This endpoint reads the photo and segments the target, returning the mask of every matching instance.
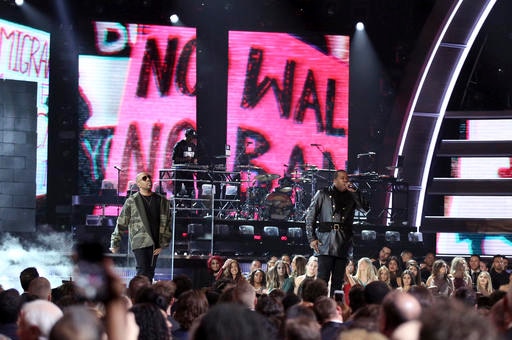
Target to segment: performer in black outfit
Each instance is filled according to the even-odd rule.
[[[174,146],[172,158],[175,166],[190,164],[191,165],[198,163],[197,154],[197,134],[195,130],[190,128],[185,131],[185,139],[181,140]],[[174,195],[191,195],[194,189],[194,175],[193,171],[176,171],[174,179]]]
[[[352,227],[355,209],[366,211],[370,208],[368,203],[357,189],[350,181],[345,170],[337,170],[332,185],[319,190],[315,194],[308,209],[306,217],[306,234],[311,247],[318,255],[318,277],[328,282],[331,278],[331,297],[335,290],[342,290],[344,275],[348,257],[352,255],[353,245],[352,238],[353,234]]]

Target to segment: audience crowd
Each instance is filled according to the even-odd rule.
[[[207,268],[211,276],[209,286],[198,289],[187,275],[177,275],[170,281],[151,282],[146,276],[134,276],[126,287],[116,272],[112,261],[107,257],[89,277],[90,286],[70,281],[63,282],[60,287],[52,287],[47,279],[39,275],[36,265],[21,271],[19,278],[23,292],[7,287],[0,287],[0,339],[98,340],[103,339],[178,339],[182,340],[234,339],[320,340],[341,339],[419,339],[423,340],[512,339],[512,273],[504,256],[496,255],[488,265],[479,255],[449,259],[436,258],[435,253],[428,253],[420,259],[407,250],[395,255],[390,247],[384,246],[374,258],[351,259],[344,274],[344,286],[330,288],[329,283],[317,278],[318,260],[313,256],[304,255],[273,257],[263,264],[259,258],[252,261],[249,272],[244,274],[237,259],[211,256],[207,262]]]

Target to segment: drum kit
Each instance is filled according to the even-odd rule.
[[[312,196],[315,190],[316,174],[318,167],[311,164],[298,164],[293,172],[285,172],[282,176],[275,174],[261,173],[261,168],[256,166],[248,165],[238,166],[238,169],[247,174],[242,182],[246,183],[245,190],[241,190],[240,198],[241,204],[237,212],[236,217],[240,219],[261,220],[298,221],[303,219]],[[274,180],[278,180],[278,187],[272,188]],[[259,173],[252,178],[253,172]]]

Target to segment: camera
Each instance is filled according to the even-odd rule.
[[[74,283],[78,295],[89,300],[96,301],[107,301],[109,298],[108,280],[103,261],[104,259],[105,250],[103,246],[96,242],[83,242],[78,244],[74,248],[73,258],[75,263],[74,272]]]

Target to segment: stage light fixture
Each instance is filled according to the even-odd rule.
[[[362,230],[361,233],[361,239],[364,241],[375,241],[377,236],[376,231],[372,230]]]
[[[385,240],[388,242],[400,242],[400,233],[397,231],[386,231],[385,236]]]
[[[24,4],[24,0],[15,0],[15,4],[18,6],[22,6]]]
[[[423,236],[421,232],[410,232],[408,235],[408,241],[412,243],[419,243],[423,242]]]
[[[179,16],[176,14],[172,14],[169,19],[171,20],[169,21],[173,24],[177,24],[179,21]]]
[[[356,30],[360,31],[364,30],[365,26],[364,25],[362,22],[357,22],[356,25]]]

